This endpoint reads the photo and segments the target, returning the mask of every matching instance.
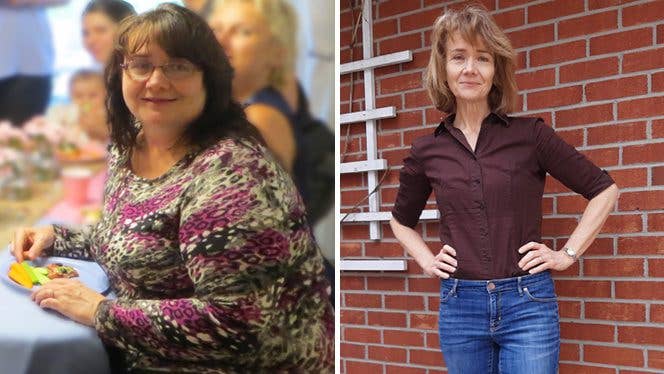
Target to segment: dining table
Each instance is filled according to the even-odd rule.
[[[108,355],[94,328],[77,323],[54,311],[41,308],[30,299],[31,291],[8,283],[4,278],[0,283],[0,374],[103,374],[110,373]],[[75,209],[62,200],[62,186],[59,180],[45,184],[37,184],[32,187],[31,198],[21,201],[0,200],[0,260],[1,265],[13,260],[8,244],[14,229],[19,226],[37,226],[55,223],[67,224],[79,218],[76,214],[71,214]],[[99,184],[103,185],[103,168],[96,168],[96,182],[91,184],[93,200],[100,199]]]

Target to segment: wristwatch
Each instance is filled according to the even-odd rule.
[[[569,247],[564,247],[560,250],[562,251],[568,256],[572,258],[575,262],[577,259],[577,251]]]

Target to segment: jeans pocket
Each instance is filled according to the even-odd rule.
[[[441,285],[440,292],[440,302],[443,303],[447,301],[450,297],[454,296],[454,295],[456,291],[457,282],[455,279],[452,284],[446,283]]]
[[[558,300],[554,292],[553,296],[549,296],[553,293],[544,291],[545,295],[540,295],[539,292],[532,292],[527,288],[529,287],[525,287],[524,286],[523,291],[526,295],[531,301],[540,302],[555,302]],[[535,295],[532,294],[534,293]]]

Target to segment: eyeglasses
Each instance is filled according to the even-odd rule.
[[[198,67],[191,63],[186,61],[173,62],[160,65],[153,65],[150,61],[139,59],[133,60],[119,65],[124,69],[125,69],[130,78],[136,81],[144,81],[148,80],[156,68],[160,68],[165,76],[170,80],[180,80],[188,78],[192,76],[194,72],[199,71]]]

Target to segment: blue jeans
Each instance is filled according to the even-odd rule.
[[[441,281],[439,323],[439,333],[440,345],[449,374],[519,374],[523,373],[556,374],[558,366],[560,338],[558,308],[553,281],[548,271],[537,274],[496,280],[463,280],[451,278]]]

